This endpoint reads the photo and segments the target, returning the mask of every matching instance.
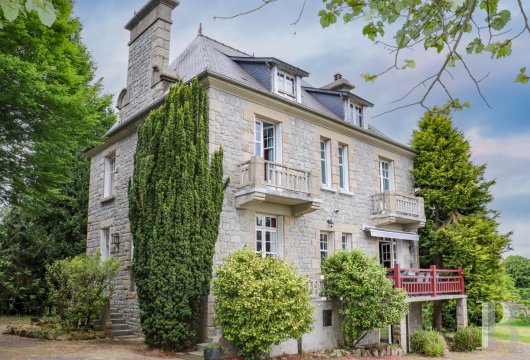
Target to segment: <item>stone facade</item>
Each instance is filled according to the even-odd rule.
[[[255,248],[256,213],[277,217],[278,250],[276,255],[296,264],[309,277],[316,277],[320,271],[320,235],[323,231],[329,236],[329,252],[342,248],[341,237],[343,233],[351,236],[348,248],[359,249],[374,257],[379,256],[379,239],[371,236],[364,226],[371,226],[374,202],[373,195],[380,192],[380,160],[384,159],[393,163],[394,192],[414,196],[414,185],[411,173],[414,155],[413,151],[386,138],[349,124],[332,120],[292,101],[272,94],[267,95],[205,72],[200,77],[209,96],[209,144],[211,153],[222,146],[224,151],[224,174],[230,178],[230,185],[225,194],[214,261],[217,266],[230,252],[244,247]],[[128,219],[128,184],[133,172],[134,157],[137,141],[136,129],[145,117],[150,107],[162,99],[172,75],[167,68],[171,19],[171,11],[178,3],[171,0],[152,0],[126,25],[131,34],[127,87],[119,97],[120,120],[109,132],[104,144],[88,151],[91,160],[87,252],[92,253],[101,249],[104,230],[111,236],[110,256],[122,260],[112,305],[120,310],[127,322],[137,334],[141,334],[138,304],[131,272],[133,242]],[[241,164],[255,158],[255,120],[275,124],[278,156],[276,163],[310,172],[309,205],[301,216],[293,202],[308,194],[290,199],[287,191],[276,191],[276,198],[284,196],[282,201],[259,201],[243,206],[238,202],[243,184]],[[337,347],[341,341],[341,320],[338,313],[338,305],[318,296],[314,299],[315,311],[314,330],[299,341],[292,340],[274,348],[272,354],[312,350]],[[395,239],[396,260],[405,267],[418,265],[417,246],[412,246],[413,241]],[[331,186],[321,186],[320,139],[328,139],[330,146]],[[210,295],[206,309],[202,336],[205,340],[218,338],[220,333],[213,323],[213,300]],[[348,189],[339,189],[339,146],[347,146]],[[111,196],[104,197],[105,167],[108,158],[115,158],[114,186]],[[381,227],[389,231],[407,231],[400,222],[391,221]],[[323,310],[332,310],[332,326],[323,326]],[[373,332],[365,341],[370,344],[379,341],[379,332]],[[268,189],[258,189],[266,193]]]

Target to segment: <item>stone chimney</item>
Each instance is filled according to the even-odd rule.
[[[349,82],[348,80],[343,78],[341,73],[338,72],[333,75],[334,81],[321,87],[323,89],[341,91],[349,91],[353,89],[354,89],[354,85]]]
[[[124,27],[130,32],[127,86],[120,94],[117,105],[120,110],[120,121],[123,121],[143,110],[162,96],[170,83],[176,81],[176,76],[169,69],[170,32],[172,23],[171,16],[172,10],[180,4],[178,0],[149,0],[133,17]]]

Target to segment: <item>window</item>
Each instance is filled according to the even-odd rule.
[[[328,257],[329,253],[331,249],[330,248],[329,233],[325,232],[321,232],[320,235],[320,251],[321,261]]]
[[[393,162],[388,160],[380,160],[380,182],[381,192],[389,191],[394,189],[393,178]]]
[[[277,152],[279,151],[277,145],[280,142],[276,140],[277,136],[278,126],[274,124],[271,124],[260,121],[255,121],[255,155],[262,157],[266,160],[276,162],[278,161],[278,156]]]
[[[351,243],[352,235],[347,233],[342,233],[341,238],[341,244],[342,250],[350,250],[351,248]]]
[[[347,121],[351,123],[360,127],[364,127],[363,118],[363,107],[350,102],[348,102],[348,106]]]
[[[104,182],[103,197],[106,198],[110,197],[114,195],[115,178],[116,170],[116,158],[114,153],[113,155],[104,158]]]
[[[277,217],[273,216],[263,215],[256,215],[256,235],[255,244],[256,246],[255,250],[263,256],[261,257],[272,256],[278,256],[278,244],[277,237],[278,221]]]
[[[276,74],[276,82],[277,92],[281,95],[291,98],[296,98],[296,82],[295,77],[283,72],[278,70]]]
[[[331,182],[330,159],[330,140],[322,139],[321,138],[320,145],[321,171],[321,177],[322,185],[329,187],[331,187]]]
[[[348,185],[348,155],[347,146],[343,145],[340,145],[338,151],[339,149],[339,172],[340,184],[340,188],[344,190],[348,190],[349,186]]]
[[[103,260],[108,259],[110,256],[110,228],[106,228],[101,230],[100,244],[100,248],[101,258]]]
[[[332,326],[332,317],[333,311],[331,310],[323,310],[322,315],[323,313],[323,327],[328,327]]]

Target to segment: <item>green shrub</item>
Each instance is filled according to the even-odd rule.
[[[72,258],[63,259],[46,266],[46,280],[50,290],[49,303],[54,308],[62,323],[66,324],[75,329],[89,326],[92,320],[99,316],[104,307],[112,296],[113,289],[112,280],[117,274],[120,262],[112,259],[101,260],[99,252],[94,255],[83,254]]]
[[[401,289],[394,288],[392,281],[386,278],[386,269],[374,259],[357,250],[351,251],[339,251],[334,253],[322,263],[322,270],[324,277],[324,292],[329,298],[342,299],[343,306],[340,312],[344,316],[343,327],[344,339],[347,346],[354,347],[371,330],[398,323],[405,314],[408,308],[406,301],[406,293]]]
[[[452,350],[462,352],[471,351],[476,349],[482,346],[482,336],[481,329],[477,327],[468,327],[459,330],[454,333],[452,345]]]
[[[446,355],[447,351],[447,345],[445,340],[443,336],[438,332],[434,330],[430,330],[428,331],[420,331],[414,334],[411,338],[411,348],[412,352],[423,354],[427,356],[438,357],[442,357]]]
[[[246,249],[234,252],[226,258],[226,262],[217,269],[213,287],[215,298],[216,321],[222,328],[224,337],[235,344],[246,359],[259,357],[263,353],[269,352],[272,344],[278,344],[290,338],[299,338],[311,329],[313,309],[310,304],[310,295],[307,285],[307,281],[290,265],[281,260],[272,257],[262,258],[254,252]]]

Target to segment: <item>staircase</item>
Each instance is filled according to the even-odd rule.
[[[117,339],[135,339],[136,337],[133,332],[127,324],[125,320],[119,312],[117,308],[110,307],[110,320],[112,325],[107,330],[107,334]],[[99,332],[103,330],[101,319],[97,319],[92,322],[93,329]]]

